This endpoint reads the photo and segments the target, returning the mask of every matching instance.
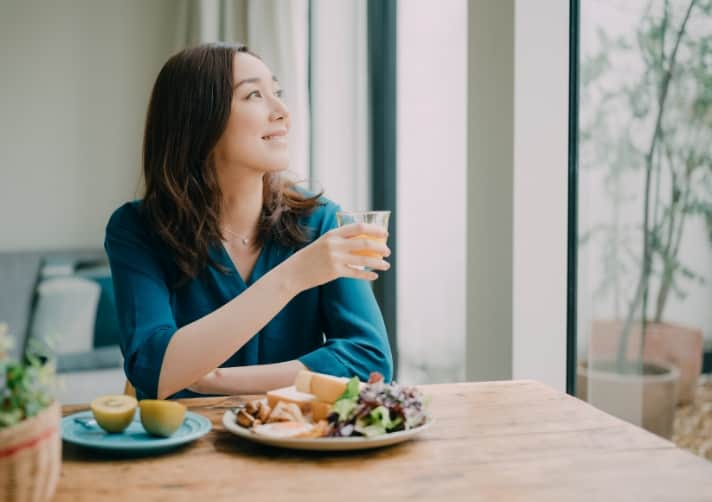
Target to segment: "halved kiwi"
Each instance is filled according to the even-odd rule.
[[[92,401],[91,405],[91,410],[98,424],[106,431],[112,433],[119,433],[126,429],[133,419],[137,405],[136,399],[130,396],[124,395],[107,395],[99,397]]]
[[[176,432],[183,422],[187,408],[183,405],[174,401],[145,399],[139,402],[141,421],[147,432],[156,436],[167,437]]]

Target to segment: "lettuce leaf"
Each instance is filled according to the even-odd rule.
[[[358,395],[354,398],[344,398],[340,399],[333,404],[331,410],[332,413],[335,412],[338,414],[338,422],[346,421],[349,419],[352,413],[357,406],[358,400]]]
[[[351,399],[358,398],[360,391],[360,382],[358,377],[352,377],[349,381],[343,394],[339,397],[337,401],[343,399]]]

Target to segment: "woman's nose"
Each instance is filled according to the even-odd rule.
[[[289,112],[285,104],[279,99],[274,99],[274,108],[270,115],[270,120],[277,120],[281,119],[286,120],[289,118]]]

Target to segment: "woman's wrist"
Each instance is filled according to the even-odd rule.
[[[304,284],[304,279],[299,266],[297,253],[292,255],[273,270],[279,271],[280,281],[280,288],[285,290],[290,297],[294,297],[309,287]]]

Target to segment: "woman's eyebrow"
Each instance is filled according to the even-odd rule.
[[[262,79],[258,77],[250,77],[252,78],[247,78],[242,80],[236,84],[234,88],[236,89],[240,87],[242,85],[248,83],[252,83],[261,82]],[[273,75],[272,78],[273,82],[279,82],[276,76]]]

